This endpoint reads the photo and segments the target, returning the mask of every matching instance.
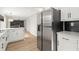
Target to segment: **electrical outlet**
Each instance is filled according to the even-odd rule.
[[[71,26],[74,26],[74,24],[75,23],[71,22]]]

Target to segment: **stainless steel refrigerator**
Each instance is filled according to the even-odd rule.
[[[40,33],[40,39],[38,40],[37,38],[37,44],[39,45],[37,45],[39,49],[43,51],[52,51],[52,50],[56,51],[57,49],[57,32],[60,31],[61,31],[60,24],[60,11],[56,9],[52,8],[51,8],[47,10],[46,10],[41,13],[41,24],[39,26],[40,31],[41,35]],[[38,36],[39,36],[39,35],[38,34]],[[39,42],[41,43],[38,43]],[[40,47],[41,48],[39,48],[39,47]]]

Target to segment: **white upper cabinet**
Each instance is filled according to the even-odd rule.
[[[79,21],[79,7],[72,7],[71,9],[70,7],[71,14],[71,18],[76,19],[74,20],[78,19]]]
[[[61,21],[66,21],[68,18],[68,14],[70,10],[70,8],[64,7],[62,7],[61,10]]]
[[[61,10],[61,21],[72,21],[79,20],[79,7],[62,7]]]
[[[21,40],[23,40],[24,36],[24,28],[17,28],[15,29],[10,29],[8,32],[8,42],[13,42]],[[11,36],[11,34],[12,34],[12,35]]]

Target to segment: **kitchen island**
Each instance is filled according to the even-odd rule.
[[[1,30],[0,35],[0,51],[5,51],[7,47],[8,43],[15,42],[16,41],[23,40],[24,36],[24,28],[8,28],[4,29],[1,29],[0,32]]]

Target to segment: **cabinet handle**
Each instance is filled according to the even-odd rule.
[[[71,12],[68,13],[68,18],[71,18]]]
[[[2,50],[3,48],[3,42],[2,44]]]
[[[6,36],[6,40],[7,42],[7,38]]]
[[[59,47],[59,41],[57,39],[57,44]]]
[[[62,39],[68,40],[70,39],[64,38]]]

